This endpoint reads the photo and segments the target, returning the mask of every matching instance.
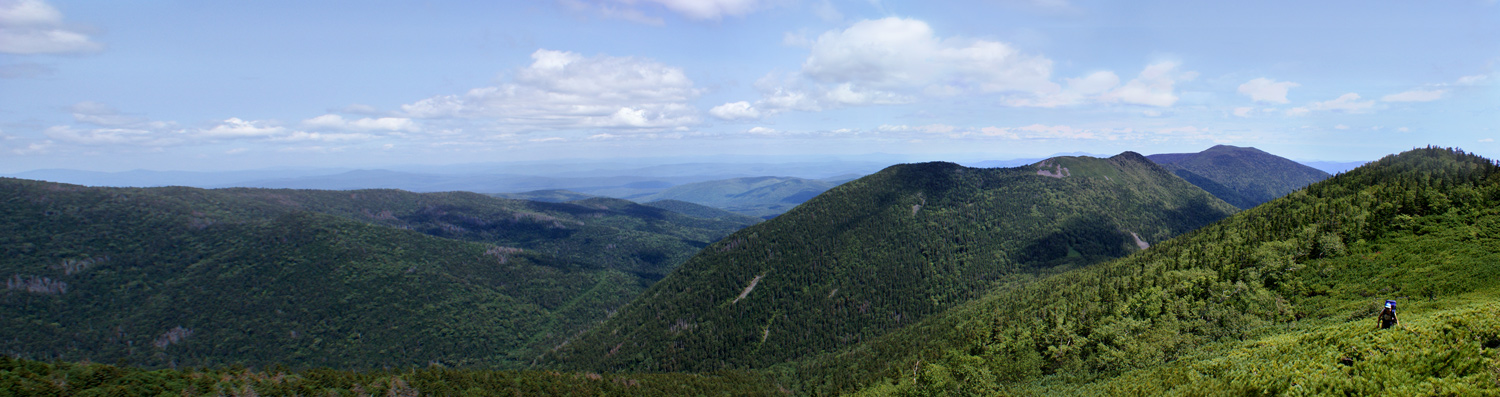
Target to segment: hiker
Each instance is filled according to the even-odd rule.
[[[1379,324],[1382,329],[1387,329],[1398,324],[1398,320],[1395,311],[1396,302],[1393,300],[1386,300],[1385,307],[1381,314],[1379,316]]]

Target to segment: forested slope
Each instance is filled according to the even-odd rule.
[[[732,217],[713,219],[689,216],[624,200],[596,197],[561,203],[508,199],[467,192],[416,193],[390,189],[345,191],[233,188],[212,191],[296,210],[319,212],[375,224],[417,231],[434,236],[527,249],[598,267],[626,271],[653,280],[662,277],[706,245],[755,222],[751,219]]]
[[[989,288],[1024,274],[1082,266],[1118,257],[1228,216],[1235,208],[1172,175],[1138,154],[1128,152],[1111,158],[1061,157],[1030,166],[1006,169],[972,169],[949,163],[901,164],[835,188],[778,217],[740,231],[706,248],[602,325],[565,346],[549,359],[557,367],[588,370],[687,371],[763,367],[860,343],[976,297]]]
[[[991,394],[1217,395],[1344,394],[1478,395],[1500,393],[1500,226],[1500,167],[1490,160],[1453,150],[1426,148],[1391,156],[1119,260],[993,291],[979,299],[868,343],[777,369],[798,381],[801,393],[824,394],[862,390],[866,395]],[[1397,299],[1404,326],[1378,331],[1374,317],[1385,299]]]
[[[1237,147],[1225,145],[1218,145],[1198,153],[1155,154],[1147,157],[1180,177],[1241,209],[1247,209],[1282,196],[1329,177],[1329,173],[1250,147]]]
[[[23,358],[123,362],[150,367],[240,364],[252,365],[327,366],[349,369],[441,364],[510,369],[529,364],[537,355],[596,322],[643,290],[651,280],[629,273],[510,246],[441,238],[377,223],[416,229],[448,222],[442,206],[429,207],[433,197],[393,191],[323,192],[243,189],[223,191],[188,188],[95,188],[6,178],[0,181],[0,277],[6,279],[0,304],[0,353]],[[367,213],[376,221],[361,222],[322,213]],[[593,213],[641,207],[597,202]],[[572,221],[556,218],[535,229],[542,234],[579,227],[549,228],[544,225]],[[402,221],[403,208],[416,208],[413,219]],[[516,209],[517,219],[544,216]]]

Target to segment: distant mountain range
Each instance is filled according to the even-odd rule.
[[[769,218],[780,214],[852,178],[841,177],[831,180],[817,180],[789,177],[750,177],[692,183],[672,187],[653,194],[628,197],[634,200],[645,202],[661,200],[676,200],[700,204],[754,217]]]
[[[568,190],[599,196],[622,197],[656,193],[668,187],[694,182],[771,175],[818,179],[847,175],[867,175],[892,163],[886,162],[828,160],[775,163],[716,163],[706,162],[646,165],[627,163],[504,163],[439,166],[408,166],[385,169],[277,169],[205,172],[140,170],[120,172],[103,172],[68,170],[36,170],[5,175],[11,177],[94,186],[124,187],[185,186],[207,188],[248,187],[338,190],[371,189],[398,189],[416,192],[465,191],[484,193],[509,193],[542,190]]]
[[[1218,145],[1198,153],[1157,154],[1147,157],[1187,181],[1242,209],[1248,209],[1282,196],[1329,177],[1329,173],[1253,148]]]
[[[1080,267],[1123,256],[1230,215],[1237,209],[1175,176],[1139,154],[1128,152],[1111,158],[1062,157],[1019,168],[978,169],[950,163],[902,164],[836,187],[778,217],[740,231],[704,249],[602,325],[578,337],[548,357],[560,367],[574,369],[606,368],[617,371],[710,371],[719,369],[764,367],[854,345],[911,324],[973,298],[984,291],[1030,275]]]

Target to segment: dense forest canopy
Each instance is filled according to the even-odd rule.
[[[969,168],[950,163],[904,164],[843,184],[781,216],[740,231],[708,247],[605,323],[559,349],[549,360],[562,368],[649,371],[706,371],[727,368],[759,368],[864,342],[981,295],[985,290],[1034,273],[1055,272],[1117,258],[1230,215],[1236,209],[1136,154],[1129,152],[1110,158],[1062,157],[1023,167],[999,169]]]

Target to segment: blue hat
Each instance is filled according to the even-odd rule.
[[[1394,300],[1386,300],[1385,302],[1385,306],[1390,308],[1395,309],[1396,305],[1396,301]]]

